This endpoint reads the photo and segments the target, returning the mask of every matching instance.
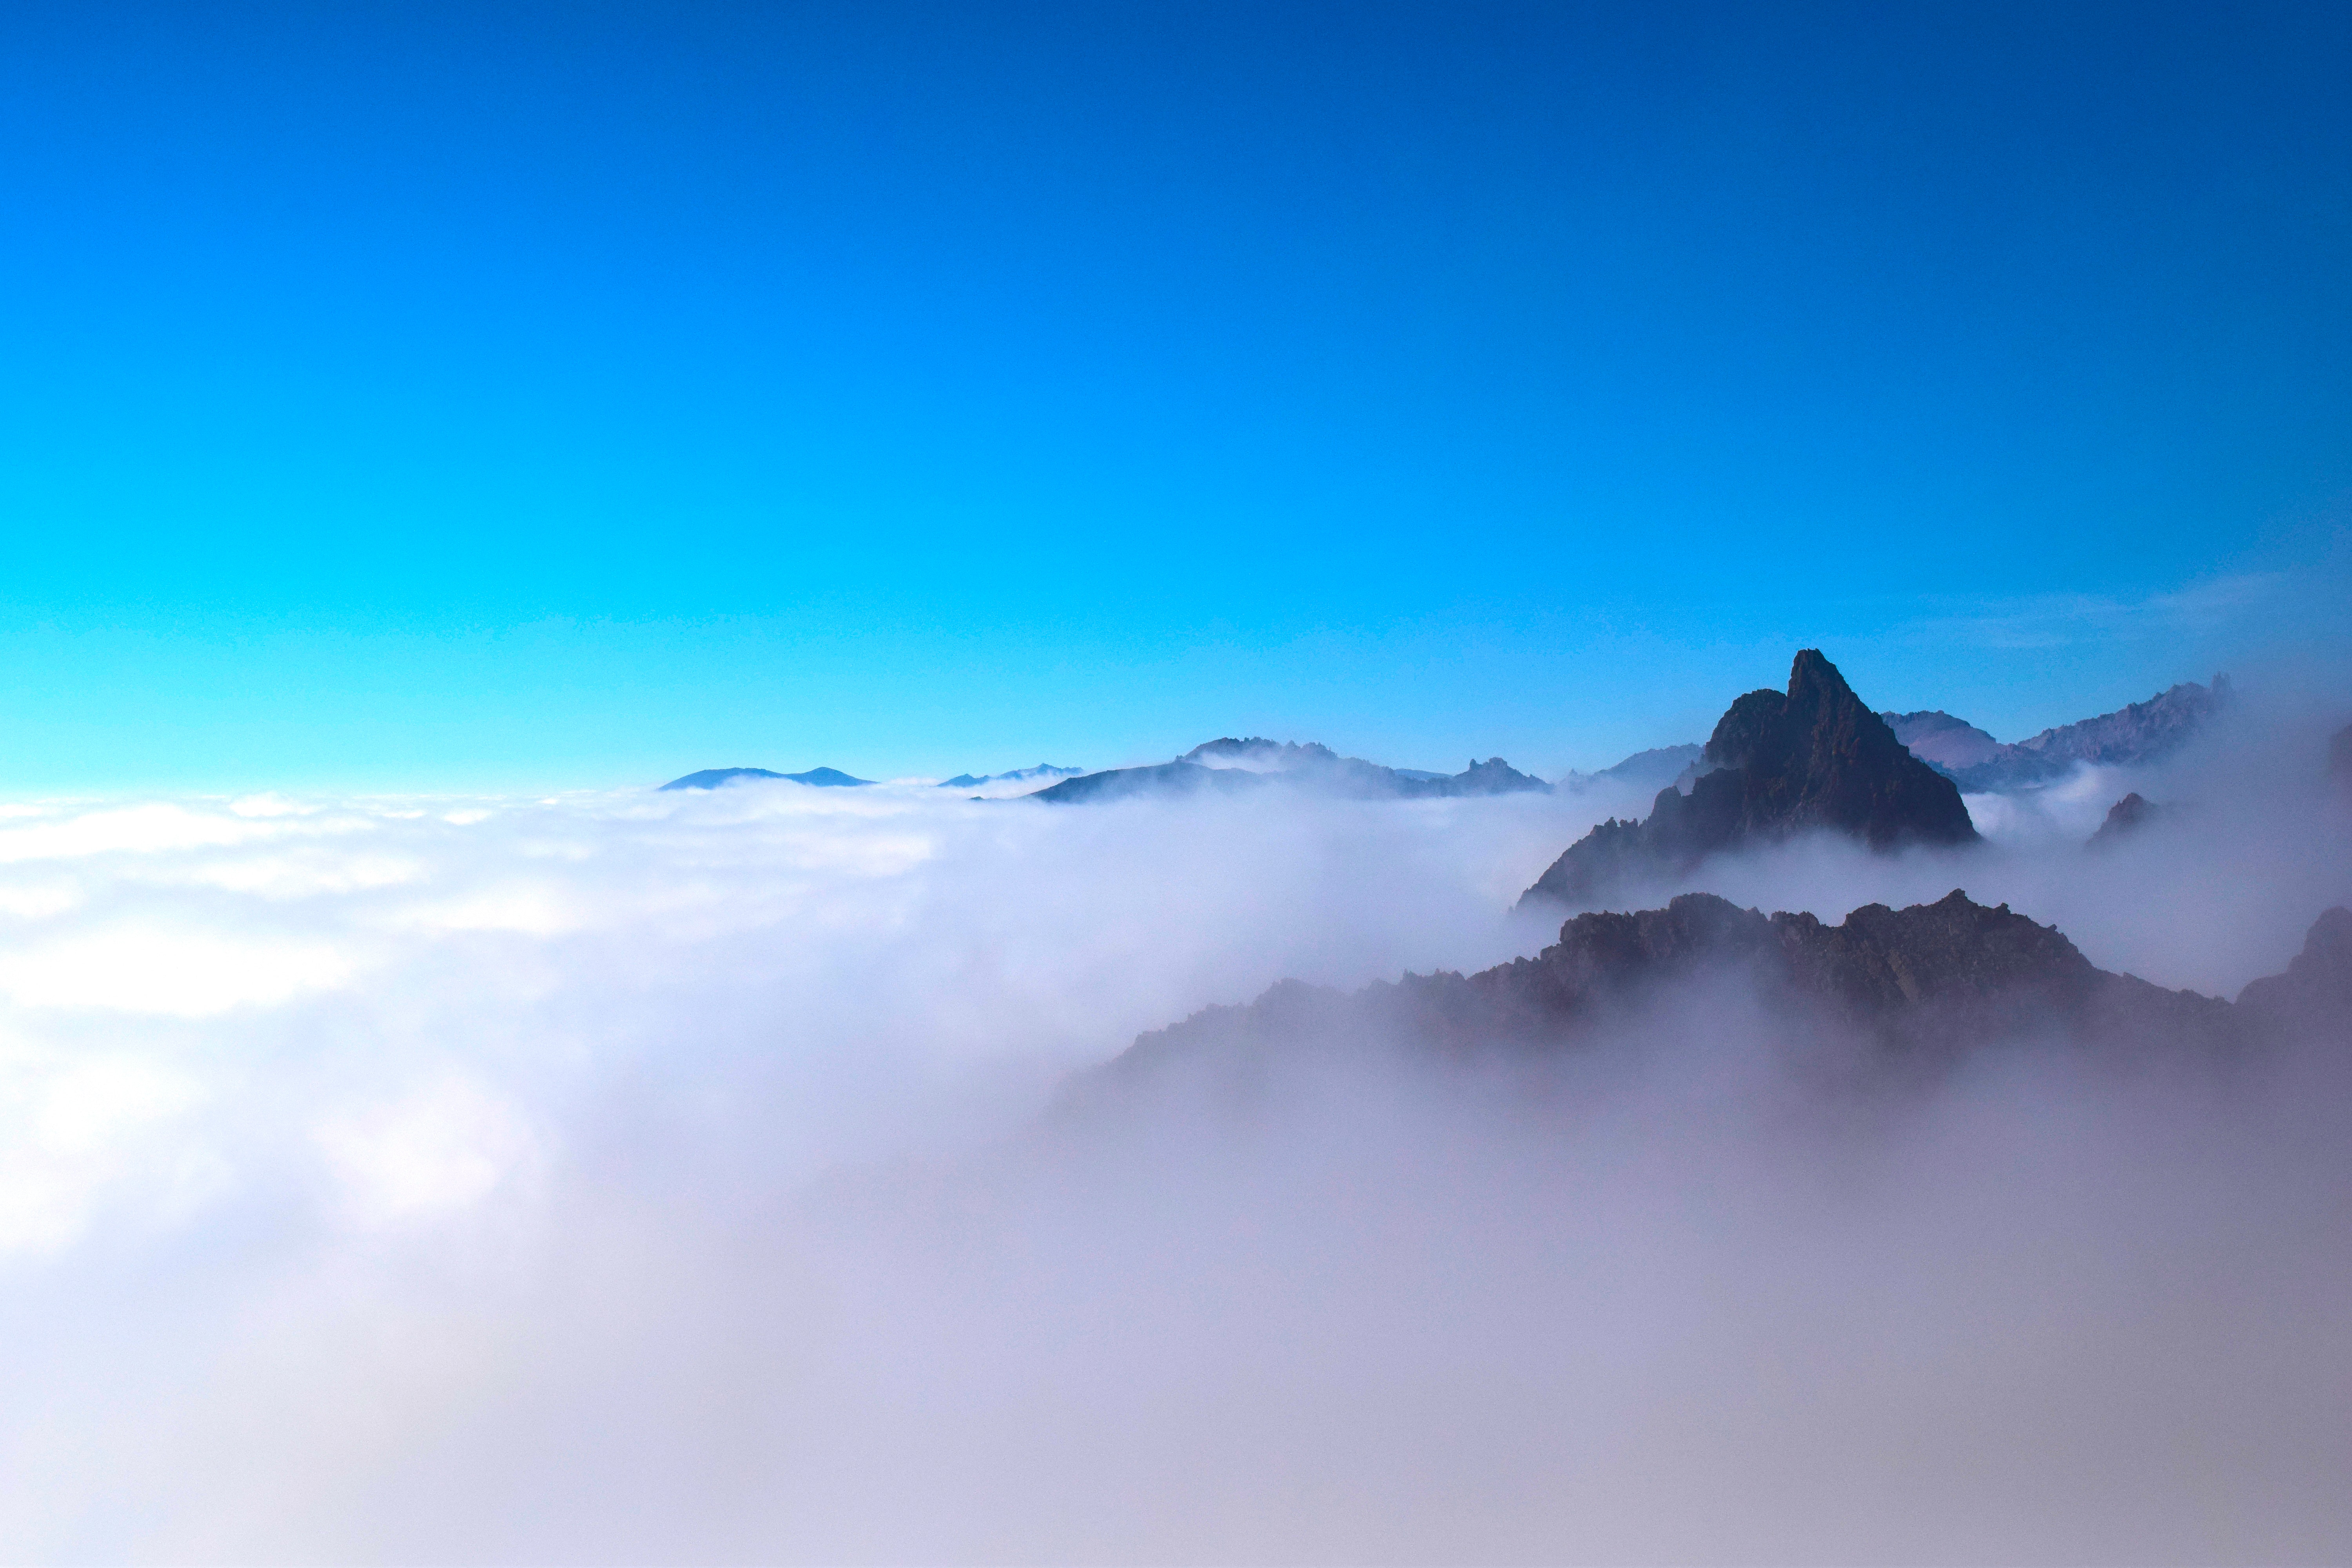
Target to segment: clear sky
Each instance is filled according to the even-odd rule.
[[[895,4],[13,5],[0,14],[0,790],[611,784],[731,763],[897,774],[1159,758],[1224,731],[1316,739],[1404,766],[1497,753],[1547,773],[1699,735],[1734,693],[1780,680],[1796,646],[1821,645],[1880,706],[1947,707],[2010,738],[2212,672],[2343,660],[2352,583],[2352,9],[2312,6]]]

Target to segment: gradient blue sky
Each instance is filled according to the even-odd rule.
[[[838,765],[873,776],[1159,757],[1223,731],[1313,738],[1407,766],[1500,753],[1548,773],[1702,733],[1726,701],[1821,645],[1879,705],[1949,707],[2010,738],[2213,670],[2343,671],[2352,542],[2352,9],[2313,7],[1071,5],[44,5],[0,14],[0,789],[542,786],[637,783],[710,764]]]

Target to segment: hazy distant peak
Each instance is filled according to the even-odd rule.
[[[1898,714],[1890,710],[1878,715],[1916,757],[1945,770],[1974,767],[1990,759],[2001,750],[2000,742],[1987,731],[1947,712],[1934,710]]]
[[[1087,771],[1082,767],[1041,763],[1032,767],[1013,770],[992,775],[974,775],[963,773],[940,781],[938,787],[970,788],[994,783],[1025,782],[1041,779],[1055,779],[1081,775]]]
[[[1968,762],[1940,753],[1941,736],[1911,744],[1914,752],[1971,791],[2000,790],[2037,784],[2063,776],[2083,764],[2127,765],[2157,760],[2181,746],[2233,700],[2227,674],[2216,674],[2210,687],[2184,681],[2143,701],[2103,715],[2048,729],[2015,743],[1996,746]]]
[[[1562,787],[1576,790],[1603,782],[1651,792],[1673,783],[1702,757],[1703,745],[1693,742],[1643,750],[1610,766],[1590,773],[1572,772],[1558,781]]]
[[[730,784],[773,780],[819,787],[863,786],[875,782],[858,778],[830,767],[820,767],[796,773],[784,773],[752,766],[701,770],[671,781],[659,787],[663,790],[710,790]]]

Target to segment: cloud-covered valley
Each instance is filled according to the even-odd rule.
[[[1291,977],[1345,989],[1409,971],[1481,969],[1548,942],[1558,921],[1506,912],[1538,870],[1598,817],[1646,805],[1601,793],[1396,802],[1205,797],[1076,808],[779,785],[525,799],[193,799],[26,803],[0,819],[0,1536],[11,1559],[216,1561],[2321,1560],[2352,1548],[2338,1459],[2352,1434],[2347,1064],[2314,1058],[2138,1070],[2011,1050],[1895,1103],[1822,1103],[1781,1074],[1736,992],[1692,992],[1539,1079],[1386,1050],[1280,1066],[1245,1103],[1188,1100],[1112,1127],[1044,1115],[1063,1082],[1150,1030]],[[1695,884],[1770,910],[1921,901],[1957,887],[2061,926],[2102,966],[2221,994],[2283,967],[2319,910],[2352,899],[2352,842],[2284,725],[2136,775],[2089,773],[2027,801],[1972,800],[1986,847],[1880,857],[1809,840],[1711,865]],[[2109,852],[2082,841],[2126,786],[2196,806]]]

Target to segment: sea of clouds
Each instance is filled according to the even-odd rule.
[[[2323,1560],[2352,1551],[2352,1335],[2351,1141],[2340,1062],[2130,1076],[1998,1052],[1920,1104],[1855,1117],[1801,1106],[1754,1048],[1738,996],[1696,996],[1601,1051],[1559,1093],[1388,1058],[1278,1077],[1248,1106],[1181,1108],[1104,1137],[1039,1122],[1058,1084],[1149,1030],[1290,976],[1338,986],[1532,952],[1557,923],[1510,903],[1586,826],[1647,803],[1597,795],[1397,803],[1260,796],[1057,809],[906,786],[824,791],[785,784],[521,799],[250,797],[23,802],[0,812],[0,1558],[26,1561],[616,1561]],[[1974,856],[1867,857],[1813,843],[1727,864],[1700,883],[1767,910],[1934,899],[1956,885],[2063,926],[2101,964],[2221,994],[2283,965],[2320,909],[2352,899],[2352,843],[2293,726],[2138,774],[2089,773],[2028,801],[1971,801],[1995,843]],[[2124,786],[2185,804],[2139,839],[2095,856],[2081,842]]]

